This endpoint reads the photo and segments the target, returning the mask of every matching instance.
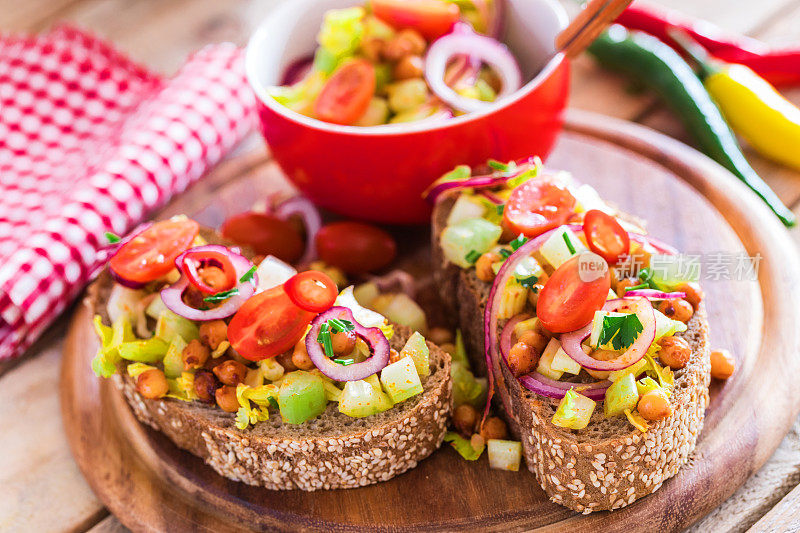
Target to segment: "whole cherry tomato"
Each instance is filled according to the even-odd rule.
[[[112,271],[125,280],[140,283],[146,283],[157,279],[167,274],[175,267],[174,262],[176,258],[188,248],[199,232],[199,226],[197,222],[187,219],[172,219],[155,223],[120,247],[110,260],[109,265]]]
[[[454,24],[459,21],[460,11],[457,4],[440,0],[372,0],[372,8],[375,15],[397,29],[411,28],[419,32],[430,41],[450,32]]]
[[[335,302],[338,292],[335,282],[325,273],[311,270],[297,274],[285,282],[284,287],[289,297],[294,304],[307,311],[320,313],[330,308]]]
[[[576,200],[564,185],[550,178],[543,177],[531,179],[514,189],[511,194],[503,212],[503,223],[513,234],[517,235],[521,233],[532,238],[567,222],[574,210],[576,204]]]
[[[268,214],[252,212],[247,212],[230,217],[222,226],[221,231],[223,236],[237,243],[249,246],[259,255],[272,255],[284,261],[291,263],[297,261],[303,253],[304,245],[303,239],[295,225],[290,222]]]
[[[316,314],[305,310],[293,304],[282,284],[273,288],[255,295],[245,301],[228,324],[228,338],[231,345],[241,356],[249,360],[256,361],[276,356],[284,353],[297,343],[305,333],[308,325]]]
[[[331,223],[321,228],[316,236],[316,245],[319,257],[326,263],[337,267],[350,274],[360,274],[376,271],[390,264],[396,255],[396,244],[392,236],[383,230],[372,225],[356,222],[345,221]]]
[[[589,248],[611,264],[615,264],[624,256],[630,252],[630,238],[627,232],[615,218],[599,210],[590,210],[585,214],[583,229]]]
[[[206,294],[214,294],[231,289],[237,284],[237,274],[234,266],[229,258],[223,253],[212,250],[201,250],[197,251],[189,250],[184,257],[180,268],[194,287]]]
[[[366,111],[375,92],[376,84],[375,70],[371,63],[363,59],[354,59],[346,62],[337,68],[330,78],[326,81],[314,105],[314,114],[317,119],[335,124],[350,125],[359,119]]]
[[[609,270],[605,268],[605,274],[597,277],[592,281],[583,281],[581,273],[581,261],[585,260],[584,253],[571,258],[561,265],[546,282],[539,295],[537,306],[537,316],[545,328],[555,333],[562,333],[576,330],[588,324],[592,319],[596,311],[602,308],[605,303],[610,287],[610,277]]]

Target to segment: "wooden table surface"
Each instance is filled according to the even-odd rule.
[[[93,494],[73,462],[65,439],[58,402],[58,370],[66,323],[62,317],[20,361],[0,365],[0,531],[84,531],[99,532],[126,531]],[[242,44],[263,15],[280,0],[0,0],[0,32],[41,32],[59,22],[68,21],[108,39],[134,59],[165,73],[174,72],[191,52],[206,43],[227,40]],[[722,505],[694,526],[691,531],[800,531],[800,419],[767,464]],[[638,122],[684,141],[687,136],[680,124],[650,95],[637,92],[626,82],[597,68],[587,56],[574,61],[571,106]],[[711,20],[729,30],[741,32],[775,44],[800,41],[800,0],[662,0],[662,4]],[[786,203],[800,216],[800,174],[768,162],[748,150],[749,160]],[[800,104],[800,89],[785,92],[795,103]],[[796,243],[800,244],[800,227],[791,231]],[[563,0],[573,12],[575,1]]]

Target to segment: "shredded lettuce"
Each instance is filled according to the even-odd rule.
[[[136,379],[140,375],[146,371],[156,369],[156,367],[142,363],[133,363],[128,365],[126,370],[130,377]]]
[[[654,308],[656,328],[655,338],[654,343],[665,337],[672,336],[687,330],[687,324],[670,318]]]
[[[637,390],[640,397],[651,391],[662,388],[655,380],[648,375],[637,382]]]
[[[484,404],[487,391],[487,382],[486,378],[476,378],[472,372],[466,364],[454,361],[451,365],[451,378],[453,386],[453,397],[454,405],[469,404],[479,409]]]
[[[477,449],[473,447],[471,441],[462,437],[458,434],[454,432],[446,432],[444,439],[445,442],[449,442],[454,449],[465,459],[472,461],[478,460],[485,448],[484,443]]]
[[[97,314],[94,318],[94,327],[101,343],[101,345],[95,357],[92,361],[91,365],[94,372],[97,376],[106,378],[112,376],[116,371],[116,365],[121,360],[119,350],[121,344],[135,340],[131,325],[127,315],[120,316],[110,327],[103,325],[101,317]]]
[[[663,388],[668,397],[671,395],[674,384],[674,374],[669,367],[663,367],[656,362],[650,353],[644,355],[650,366],[646,371],[650,377],[658,381],[661,388]]]
[[[331,10],[325,13],[321,29],[317,39],[321,47],[337,57],[352,55],[359,46],[365,29],[364,24],[365,10],[361,7],[351,7],[349,8]]]

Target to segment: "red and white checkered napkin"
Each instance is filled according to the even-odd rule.
[[[197,179],[254,126],[254,97],[245,79],[242,50],[230,44],[209,46],[193,55],[175,76],[166,80],[129,61],[104,43],[73,28],[61,27],[46,35],[30,39],[0,37],[0,360],[21,354],[81,290],[103,259],[104,232],[126,233],[148,213]]]

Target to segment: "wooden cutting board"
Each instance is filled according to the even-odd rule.
[[[602,197],[647,220],[650,233],[690,254],[703,254],[704,271],[715,279],[704,280],[714,347],[730,348],[737,357],[737,374],[726,383],[713,383],[705,427],[690,463],[658,491],[621,510],[582,516],[549,502],[530,471],[514,473],[490,470],[485,457],[476,463],[465,462],[447,445],[413,470],[390,481],[359,489],[315,492],[271,491],[230,481],[217,475],[199,459],[177,448],[162,435],[138,423],[122,397],[110,382],[96,379],[88,366],[97,348],[87,308],[80,305],[73,319],[63,359],[61,390],[64,423],[74,456],[93,490],[123,523],[135,531],[218,531],[315,529],[345,531],[369,529],[428,530],[528,530],[569,531],[600,526],[605,531],[667,531],[685,528],[722,502],[769,458],[800,411],[800,389],[792,378],[800,373],[800,315],[796,303],[800,298],[800,261],[786,231],[742,184],[720,167],[683,144],[639,126],[583,112],[569,112],[565,131],[546,164],[573,172],[578,179],[596,187]],[[157,218],[183,212],[208,225],[217,227],[226,217],[279,190],[290,190],[276,167],[261,151],[229,161],[170,205]],[[393,229],[401,245],[401,265],[421,274],[428,270],[428,228]],[[744,259],[760,254],[758,281],[730,279]]]

